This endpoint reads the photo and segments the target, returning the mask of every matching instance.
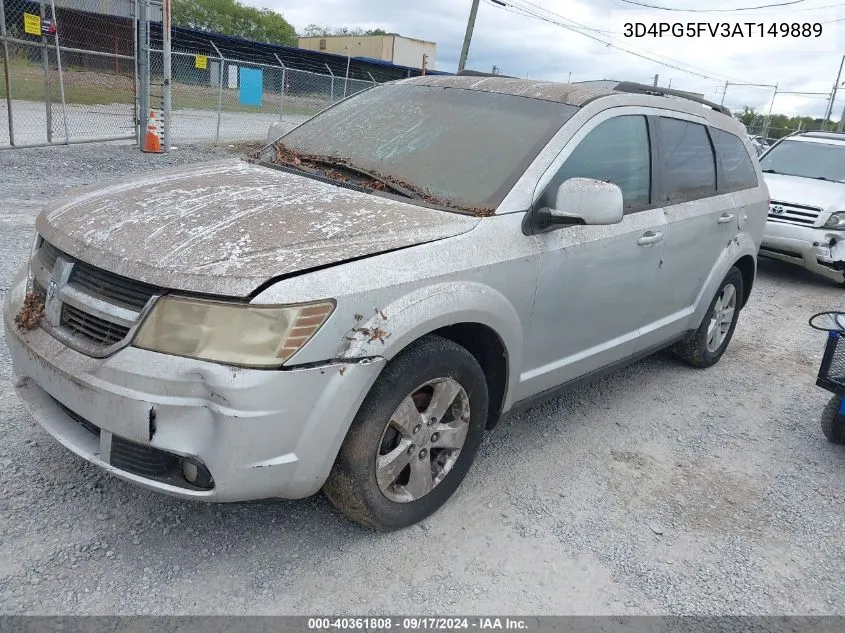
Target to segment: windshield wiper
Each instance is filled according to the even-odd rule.
[[[769,169],[765,169],[761,170],[765,173],[767,173],[778,174],[779,172],[775,171],[777,170]]]
[[[320,156],[310,156],[306,155],[302,157],[306,162],[333,167],[359,175],[381,184],[392,191],[410,199],[421,199],[419,195],[403,187],[392,182],[384,177],[369,171],[350,164],[346,160],[341,158],[335,159],[330,157]]]
[[[332,167],[350,172],[368,179],[374,183],[380,183],[383,187],[410,199],[421,199],[419,195],[376,174],[349,164],[345,159],[326,156],[300,154],[291,150],[283,145],[278,145],[273,162],[311,173],[317,171],[313,167],[317,165]],[[327,170],[322,170],[328,178],[332,177]],[[369,186],[369,189],[377,190],[377,187]]]

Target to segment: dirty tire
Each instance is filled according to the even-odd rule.
[[[355,522],[379,530],[396,530],[416,524],[438,510],[452,495],[459,486],[470,468],[482,439],[488,412],[488,392],[484,373],[476,360],[466,349],[447,339],[429,334],[408,347],[387,364],[358,411],[323,489],[330,502]],[[457,381],[466,393],[470,408],[469,428],[463,445],[452,468],[431,491],[414,501],[397,502],[390,499],[381,491],[376,478],[376,459],[388,422],[400,403],[420,385],[439,377],[450,377]]]
[[[822,431],[827,440],[831,443],[841,445],[845,445],[845,417],[839,415],[839,409],[841,397],[835,394],[829,401],[822,412],[821,423]]]
[[[717,290],[705,315],[698,329],[692,336],[676,344],[672,351],[678,358],[695,367],[704,368],[710,367],[718,362],[727,348],[733,335],[740,312],[740,305],[744,290],[742,273],[736,267],[732,267]],[[707,346],[708,330],[717,302],[722,293],[724,288],[731,284],[735,287],[737,299],[736,308],[728,331],[721,345],[714,351],[710,351]]]

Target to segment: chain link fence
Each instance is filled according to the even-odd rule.
[[[21,147],[136,138],[135,0],[110,0],[106,10],[100,0],[60,0],[33,2],[29,0],[0,0],[0,142],[0,147]]]
[[[171,120],[170,137],[172,143],[189,143],[201,141],[228,142],[262,140],[273,122],[281,120],[296,124],[303,121],[341,99],[376,85],[374,81],[365,81],[287,68],[283,64],[273,65],[248,61],[200,55],[191,52],[173,51],[171,55]],[[153,49],[150,53],[150,108],[161,111],[163,105],[163,52]]]

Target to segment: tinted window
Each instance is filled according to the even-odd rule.
[[[722,165],[722,171],[719,186],[719,191],[728,191],[753,188],[758,185],[757,175],[747,150],[741,139],[730,133],[711,128],[710,132],[716,151],[720,158]]]
[[[702,125],[674,119],[660,117],[659,122],[659,158],[661,170],[662,202],[677,202],[696,199],[714,193],[716,189],[716,178],[715,159],[706,128]]]
[[[585,136],[562,166],[548,191],[554,191],[559,184],[570,178],[577,177],[591,178],[614,183],[622,189],[625,209],[630,210],[650,203],[651,164],[650,149],[646,119],[642,116],[633,115],[613,118],[601,123]]]
[[[322,112],[286,134],[282,142],[290,149],[303,154],[341,158],[353,165],[388,177],[401,184],[405,183],[449,204],[488,208],[496,207],[535,157],[567,120],[577,111],[576,107],[556,102],[477,90],[453,89],[409,84],[385,84],[365,91]]]

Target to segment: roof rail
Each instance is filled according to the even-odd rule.
[[[489,77],[514,78],[516,78],[511,76],[499,74],[489,73],[478,71],[464,69],[456,73],[456,76],[466,76]]]
[[[723,106],[688,92],[626,81],[627,82],[621,82],[614,87],[614,91],[639,94],[647,94],[661,96],[673,96],[687,99],[707,106],[721,113],[731,117],[733,116],[729,109]]]
[[[832,140],[845,140],[845,132],[817,131],[804,131],[799,133],[800,135],[805,136],[816,138],[822,138]]]

